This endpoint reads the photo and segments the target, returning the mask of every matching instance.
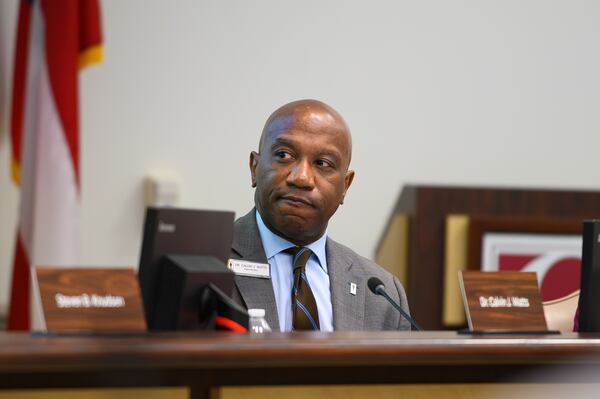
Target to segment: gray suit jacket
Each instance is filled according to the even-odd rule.
[[[374,294],[367,288],[367,282],[370,277],[375,276],[382,280],[389,295],[401,304],[402,308],[408,313],[408,306],[404,290],[398,279],[373,262],[357,254],[353,251],[327,237],[326,247],[328,270],[330,281],[333,316],[333,325],[335,330],[410,330],[410,324],[382,297]],[[279,322],[274,292],[270,279],[236,276],[236,290],[233,296],[235,300],[248,308],[263,308],[266,312],[266,320],[274,331],[279,331]],[[231,252],[231,258],[261,263],[268,263],[255,219],[255,209],[237,220],[234,225],[234,234]],[[350,293],[350,283],[355,283],[358,288],[355,296]]]

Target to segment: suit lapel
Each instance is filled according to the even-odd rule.
[[[365,292],[366,286],[365,277],[358,265],[353,265],[351,258],[348,257],[343,249],[334,241],[328,238],[327,243],[327,260],[330,283],[333,317],[334,330],[364,330],[364,324]],[[352,295],[350,288],[352,283],[356,284],[356,295]]]
[[[240,276],[235,276],[236,285],[248,309],[253,308],[260,308],[265,309],[266,319],[273,331],[279,331],[279,326],[278,313],[273,289],[271,279],[259,278]],[[237,220],[234,226],[234,236],[232,244],[232,255],[237,258],[260,263],[268,263],[262,244],[255,217],[255,209]]]

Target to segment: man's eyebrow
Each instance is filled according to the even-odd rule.
[[[340,151],[336,149],[331,149],[323,148],[325,149],[321,149],[319,152],[320,155],[327,155],[333,157],[337,160],[341,160],[342,156]]]
[[[280,145],[291,147],[295,147],[296,143],[292,140],[287,139],[285,138],[277,137],[273,142],[271,146],[271,149],[273,149],[278,146],[282,146]]]

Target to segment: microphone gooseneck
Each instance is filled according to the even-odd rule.
[[[383,283],[378,277],[372,277],[368,279],[367,285],[371,292],[377,295],[380,295],[387,299],[403,317],[410,322],[414,329],[418,331],[422,331],[421,327],[417,324],[415,320],[410,317],[387,293],[385,290],[385,287]]]

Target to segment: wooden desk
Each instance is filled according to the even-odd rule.
[[[141,336],[71,336],[53,337],[14,333],[0,333],[0,388],[131,387],[164,386],[189,386],[194,398],[208,396],[211,387],[249,385],[446,383],[506,382],[600,382],[600,334],[590,335],[566,334],[555,336],[508,336],[478,337],[462,336],[452,332],[354,332],[241,335],[222,333],[195,332],[150,334]]]

